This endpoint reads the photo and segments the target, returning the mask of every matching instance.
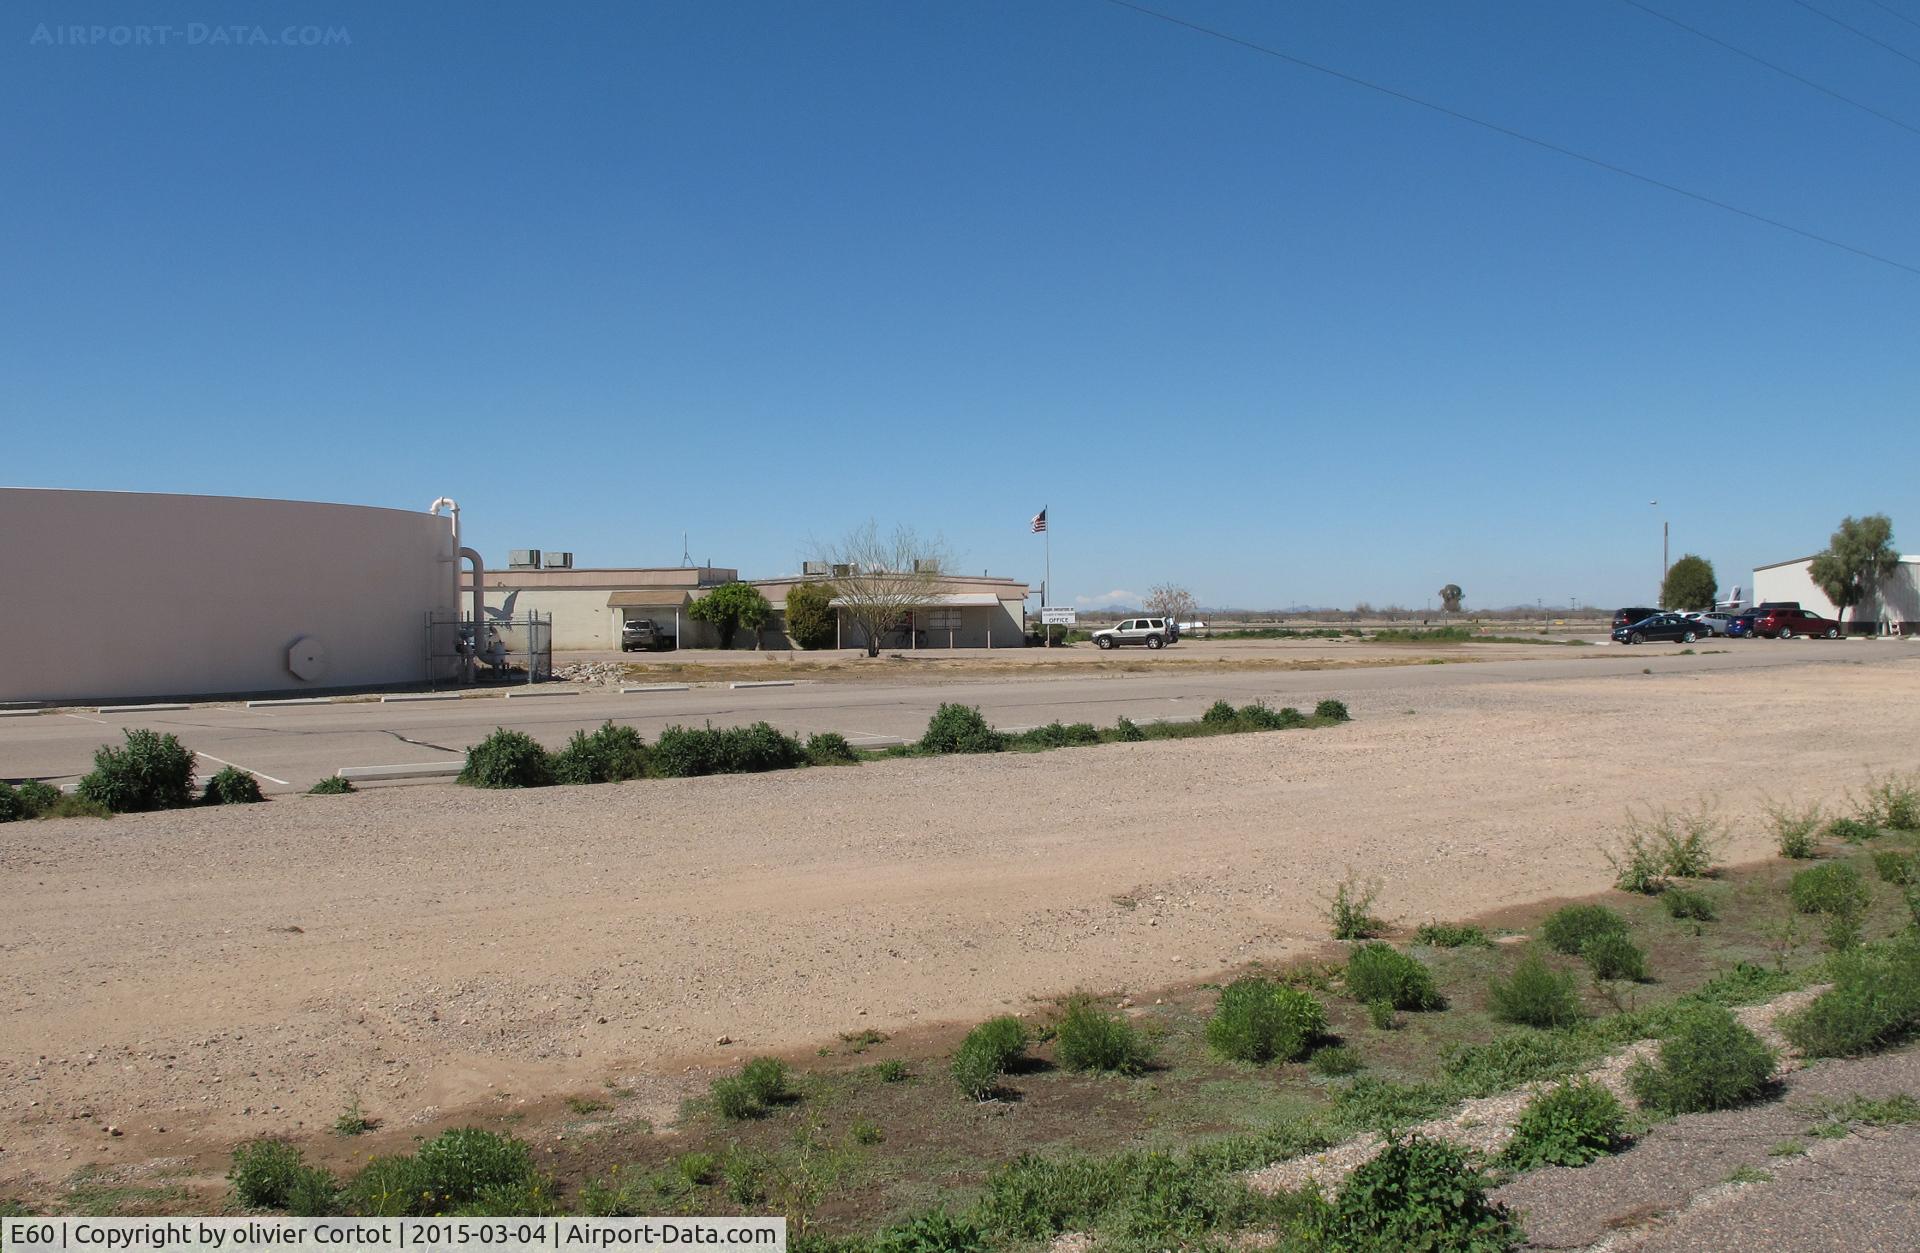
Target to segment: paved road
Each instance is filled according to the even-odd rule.
[[[1344,698],[1359,716],[1475,701],[1475,693],[1518,681],[1681,675],[1701,671],[1789,666],[1920,662],[1920,648],[1867,642],[1754,641],[1688,657],[1672,647],[1543,650],[1537,658],[1450,664],[1337,669],[1147,672],[1052,677],[1042,674],[959,682],[798,683],[795,687],[732,689],[715,684],[680,692],[610,693],[605,689],[510,700],[491,692],[456,701],[413,703],[346,702],[319,706],[250,708],[226,703],[170,712],[103,714],[87,709],[0,720],[0,778],[68,781],[85,772],[96,745],[117,739],[123,726],[173,732],[201,755],[205,774],[231,763],[256,774],[266,791],[302,790],[341,767],[458,761],[468,746],[499,725],[524,730],[551,747],[608,719],[635,726],[650,738],[669,725],[737,725],[763,719],[792,734],[839,731],[859,746],[918,736],[939,702],[975,704],[1002,730],[1060,721],[1110,724],[1123,714],[1138,721],[1199,715],[1215,699],[1309,707],[1325,696]]]

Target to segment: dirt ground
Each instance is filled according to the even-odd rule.
[[[434,1125],[472,1107],[534,1102],[614,1080],[657,1122],[670,1121],[686,1070],[874,1028],[887,1031],[976,1018],[1071,988],[1143,990],[1311,948],[1324,933],[1319,902],[1348,864],[1384,881],[1383,911],[1410,924],[1603,888],[1610,877],[1599,848],[1631,802],[1682,804],[1711,793],[1737,825],[1729,859],[1759,858],[1770,848],[1755,819],[1762,796],[1839,798],[1871,768],[1913,769],[1920,722],[1920,665],[1896,661],[1368,691],[1344,728],[959,760],[901,760],[852,768],[502,794],[433,787],[329,798],[290,797],[263,807],[0,826],[0,1191],[35,1192],[85,1166],[113,1173],[214,1154],[247,1135],[323,1128],[354,1099],[393,1129]]]

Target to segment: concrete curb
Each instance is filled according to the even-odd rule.
[[[850,742],[852,747],[858,750],[874,750],[906,746],[910,742],[899,737],[872,737]]]
[[[525,691],[510,691],[503,694],[507,699],[541,697],[556,697],[577,696],[583,694],[577,690],[527,690]]]
[[[190,709],[190,705],[183,703],[150,703],[146,704],[113,705],[97,707],[96,712],[100,714],[172,711],[182,711]]]
[[[791,687],[797,685],[795,680],[773,680],[771,681],[738,681],[729,683],[729,689],[741,689],[779,687]]]
[[[0,718],[38,716],[41,711],[37,709],[0,709]]]
[[[465,766],[463,762],[414,763],[340,768],[335,772],[337,776],[352,781],[369,781],[423,777],[441,777],[458,775]]]
[[[291,706],[309,706],[326,705],[334,703],[330,697],[305,697],[256,700],[245,701],[245,707],[252,708]]]
[[[448,701],[462,699],[461,695],[457,693],[418,693],[412,694],[384,695],[380,697],[380,703],[393,703],[431,701]]]
[[[620,694],[628,694],[662,692],[677,692],[690,690],[690,684],[657,684],[625,687],[619,689]]]

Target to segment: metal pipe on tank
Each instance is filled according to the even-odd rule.
[[[484,615],[484,578],[485,568],[482,556],[474,548],[460,547],[459,556],[468,560],[472,566],[471,599],[471,611],[474,627],[471,648],[467,659],[468,681],[473,681],[475,663],[481,644]]]
[[[461,542],[460,507],[454,499],[442,496],[430,505],[429,513],[438,516],[443,508],[449,510],[451,525],[451,542],[448,559],[450,570],[450,612],[455,616],[456,648],[462,656],[463,681],[471,683],[474,678],[474,659],[478,649],[481,614],[476,609],[473,622],[473,635],[464,646],[459,642],[458,619],[460,592],[460,562],[462,555],[470,550],[463,549]]]

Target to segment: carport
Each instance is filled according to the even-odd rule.
[[[690,601],[687,593],[649,589],[643,590],[613,591],[606,602],[613,617],[614,636],[617,647],[626,621],[633,618],[647,618],[658,624],[670,617],[674,625],[674,648],[676,652],[682,645],[682,612]]]
[[[990,592],[975,593],[947,593],[934,596],[924,604],[903,612],[902,621],[881,642],[881,647],[925,648],[994,647],[994,615],[1004,612],[1000,596]],[[837,647],[864,647],[864,632],[858,623],[848,623],[842,611],[848,602],[838,596],[828,603],[835,612]]]

